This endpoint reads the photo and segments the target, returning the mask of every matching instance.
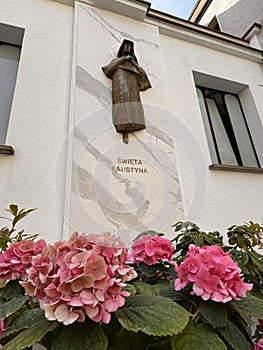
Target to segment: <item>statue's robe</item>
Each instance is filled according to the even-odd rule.
[[[113,106],[112,111],[113,123],[116,127],[116,131],[121,133],[130,132],[143,129],[145,128],[145,122],[144,113],[140,98],[139,92],[146,90],[151,87],[151,85],[145,72],[139,65],[132,60],[125,60],[125,57],[123,57],[114,59],[107,65],[101,68],[108,78],[112,79],[112,100]]]

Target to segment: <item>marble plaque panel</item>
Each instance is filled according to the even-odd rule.
[[[80,3],[76,5],[75,46],[73,65],[73,89],[72,110],[74,117],[73,125],[72,164],[69,220],[71,228],[80,232],[94,232],[109,231],[120,236],[130,245],[132,241],[140,232],[150,229],[171,235],[173,231],[171,225],[184,217],[182,207],[180,186],[177,171],[173,138],[173,115],[167,111],[167,97],[161,62],[161,57],[156,29],[143,23],[101,10]],[[129,134],[129,144],[122,143],[122,134],[116,133],[111,114],[111,80],[106,78],[101,68],[112,60],[124,38],[131,40],[135,43],[135,52],[140,64],[145,70],[151,82],[152,88],[141,93],[146,123],[146,129]]]

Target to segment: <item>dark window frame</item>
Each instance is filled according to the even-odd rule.
[[[8,115],[6,120],[7,124],[7,128],[6,130],[4,129],[6,132],[1,136],[4,136],[4,142],[0,142],[0,154],[14,154],[14,151],[12,146],[8,146],[5,141],[7,135],[9,122],[10,120],[10,115],[11,111],[12,103],[11,103],[9,115]],[[7,46],[16,48],[20,50],[20,53],[22,49],[22,45],[8,42],[6,41],[0,40],[0,49],[2,45],[3,46]],[[17,78],[17,72],[16,70],[16,75],[14,88],[12,92],[12,101],[13,99],[14,94]],[[19,65],[20,57],[18,61],[18,67]],[[0,122],[1,123],[1,120]],[[0,126],[1,128],[1,125]]]
[[[206,100],[207,94],[210,94],[209,98],[212,98],[215,102],[217,107],[223,124],[230,143],[236,158],[239,167],[247,167],[242,161],[236,138],[229,113],[224,99],[225,95],[233,95],[237,99],[246,128],[253,151],[257,162],[258,168],[261,168],[260,162],[257,153],[250,130],[247,122],[243,108],[238,94],[213,88],[203,87],[205,86],[195,85],[202,93],[208,119],[216,154],[219,165],[224,165],[221,160],[215,133],[214,130],[211,117]],[[223,108],[223,114],[220,110],[218,102],[212,95],[214,94],[220,96]]]

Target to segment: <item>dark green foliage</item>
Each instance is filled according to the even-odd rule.
[[[193,223],[189,222],[179,222],[172,226],[175,227],[175,232],[180,232],[180,234],[175,237],[172,241],[176,241],[176,252],[180,252],[180,256],[179,261],[183,261],[188,249],[190,244],[194,244],[197,246],[218,245],[221,246],[223,245],[223,237],[218,231],[206,233],[200,230],[198,226]]]
[[[179,291],[175,291],[174,282],[177,277],[174,264],[161,261],[157,264],[149,266],[143,263],[134,266],[138,275],[137,279],[129,282],[125,288],[132,295],[126,299],[126,304],[111,315],[111,320],[109,324],[96,323],[86,318],[85,323],[76,323],[66,326],[55,321],[48,321],[36,301],[26,296],[24,290],[17,281],[1,281],[0,286],[0,318],[5,319],[5,326],[8,330],[0,338],[0,342],[3,346],[3,350],[38,350],[172,350],[249,350],[253,348],[253,341],[257,340],[262,336],[258,328],[255,333],[250,333],[256,319],[263,319],[263,260],[257,249],[263,246],[262,239],[263,229],[261,225],[250,222],[242,226],[232,226],[228,231],[228,245],[224,245],[222,236],[218,231],[206,233],[200,230],[198,226],[190,222],[180,222],[174,225],[177,236],[173,241],[176,245],[176,261],[179,265],[185,258],[191,243],[198,246],[211,245],[219,245],[225,252],[229,251],[241,269],[247,282],[254,283],[254,288],[251,294],[244,298],[226,303],[219,303],[212,301],[205,301],[199,297],[191,294],[192,285],[188,284],[185,288]],[[23,239],[32,240],[37,236],[25,234],[23,230],[16,233],[16,224],[35,209],[20,209],[15,205],[10,205],[8,212],[12,218],[3,218],[10,221],[10,227],[5,226],[0,231],[0,251],[4,251],[10,243]],[[138,237],[145,235],[164,235],[151,230],[141,233]]]

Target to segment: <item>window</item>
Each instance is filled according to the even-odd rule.
[[[20,54],[20,47],[17,45],[5,43],[0,41],[0,107],[0,144],[5,144],[5,141],[8,127],[11,108],[15,86],[18,66]]]
[[[22,44],[25,30],[22,28],[2,23],[0,23],[0,154],[13,154],[14,152],[12,146],[5,145],[11,109],[15,87],[16,82],[17,72]]]
[[[202,115],[212,162],[216,164],[241,166],[252,167],[260,167],[260,163],[254,146],[244,113],[238,95],[236,94],[205,87],[197,86],[197,94]]]

